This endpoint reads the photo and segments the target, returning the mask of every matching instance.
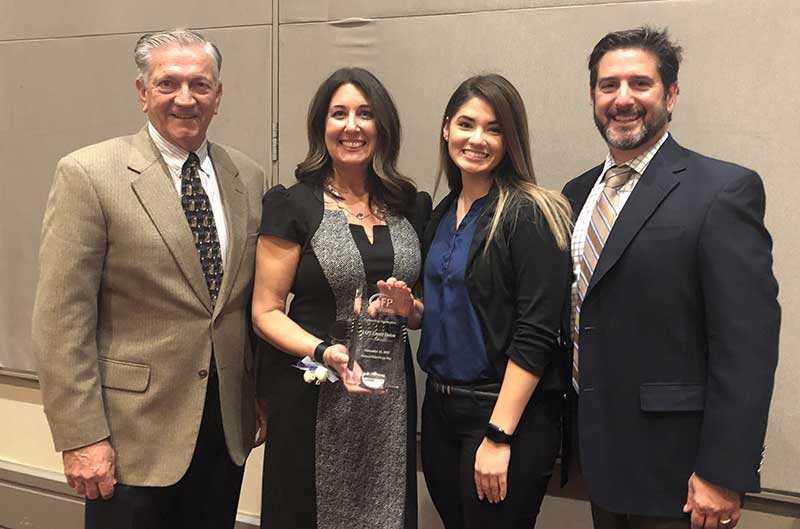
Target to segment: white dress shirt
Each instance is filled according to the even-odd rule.
[[[208,140],[204,140],[196,152],[200,162],[199,176],[203,187],[209,199],[217,229],[223,263],[223,268],[226,260],[228,237],[226,220],[215,172],[209,153]],[[167,141],[155,128],[152,123],[148,123],[148,130],[151,138],[161,154],[169,170],[177,195],[181,197],[181,174],[182,168],[188,157],[189,152]]]

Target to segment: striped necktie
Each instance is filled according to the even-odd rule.
[[[591,278],[601,253],[619,213],[620,194],[619,190],[634,175],[634,170],[628,166],[615,166],[608,169],[605,175],[605,186],[599,197],[591,217],[579,265],[579,274],[577,280],[577,297],[573,309],[573,323],[572,334],[574,347],[572,376],[574,388],[578,390],[579,372],[579,335],[581,306],[585,297]]]

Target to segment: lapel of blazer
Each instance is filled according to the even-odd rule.
[[[248,208],[246,191],[240,178],[238,169],[226,151],[218,145],[210,143],[210,154],[216,175],[226,219],[228,238],[228,246],[226,263],[215,312],[223,306],[229,296],[238,273],[245,250],[247,235]]]
[[[476,226],[473,238],[468,252],[466,268],[470,269],[471,264],[482,250],[488,234],[488,228],[495,210],[494,205],[498,193],[497,188],[493,186],[487,195],[485,209],[480,214],[476,220]],[[460,191],[451,191],[435,208],[427,225],[422,240],[422,250],[423,262],[426,257],[435,236],[437,229],[442,218],[448,211],[454,202],[458,197]]]
[[[496,186],[492,186],[486,197],[482,210],[476,220],[474,235],[469,248],[466,266],[466,270],[468,274],[473,268],[473,264],[478,255],[483,252],[489,232],[490,225],[496,209],[496,203],[498,191]],[[499,229],[495,236],[501,236],[501,230]]]
[[[566,186],[563,193],[570,202],[573,210],[573,222],[576,222],[578,217],[602,170],[603,163],[588,171]]]
[[[138,174],[131,184],[134,192],[155,226],[190,286],[210,314],[212,310],[212,304],[192,234],[167,168],[151,139],[146,126],[132,138],[128,168]]]
[[[614,265],[631,242],[659,205],[679,183],[678,173],[686,169],[685,161],[681,154],[682,149],[670,136],[662,146],[648,166],[616,220],[601,254],[587,289],[587,298],[593,288]]]

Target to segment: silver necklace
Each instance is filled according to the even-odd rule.
[[[338,208],[351,216],[355,217],[358,220],[363,220],[373,215],[373,212],[371,211],[367,213],[355,213],[350,210],[340,202],[337,200],[336,204]]]
[[[335,188],[330,181],[331,180],[329,180],[325,182],[324,186],[326,191],[337,200],[344,200],[344,198],[342,194],[337,190]]]
[[[375,213],[372,209],[367,213],[355,213],[343,204],[344,196],[335,188],[330,180],[329,180],[324,183],[325,190],[334,198],[337,208],[343,211],[347,214],[359,220],[363,220],[370,217]]]

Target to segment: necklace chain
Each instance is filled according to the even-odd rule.
[[[368,218],[374,214],[375,212],[374,208],[370,208],[369,213],[355,213],[348,208],[343,202],[345,199],[343,195],[335,188],[330,180],[327,180],[324,185],[326,191],[334,198],[337,208],[343,211],[347,214],[359,220],[363,220]]]
[[[338,208],[351,216],[355,217],[358,220],[363,220],[373,215],[373,212],[371,211],[367,213],[355,213],[350,210],[340,202],[337,200],[336,204]]]
[[[338,201],[344,200],[344,196],[335,188],[330,180],[325,181],[325,187],[326,191]]]

